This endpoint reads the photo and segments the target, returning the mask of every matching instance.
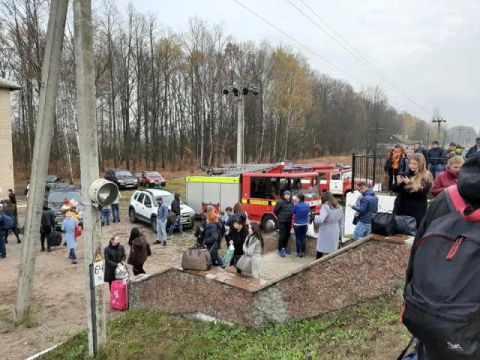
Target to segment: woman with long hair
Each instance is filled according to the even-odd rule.
[[[393,191],[398,194],[395,200],[393,213],[398,215],[413,216],[416,220],[417,228],[418,228],[427,210],[427,196],[432,186],[433,179],[431,174],[426,168],[426,162],[424,157],[422,154],[416,153],[410,157],[409,165],[409,169],[405,175],[397,175],[397,184],[394,186]]]
[[[343,235],[344,220],[342,208],[334,197],[330,191],[324,191],[321,196],[322,208],[321,206],[320,214],[315,216],[314,222],[321,225],[318,235],[316,250],[316,259],[320,259],[323,255],[332,253],[338,250],[339,242]]]
[[[128,264],[132,265],[133,269],[133,273],[135,276],[141,274],[145,274],[145,269],[144,271],[143,266],[148,257],[152,254],[150,247],[144,235],[140,231],[137,227],[131,229],[131,231],[128,243],[130,246],[130,251],[128,259]]]
[[[104,280],[109,286],[111,289],[111,284],[115,279],[115,271],[119,263],[125,261],[126,257],[125,251],[124,247],[120,243],[120,236],[116,235],[110,238],[109,244],[105,247],[104,252],[105,265]]]
[[[242,268],[240,269],[243,276],[247,276],[257,278],[259,277],[260,270],[261,254],[264,244],[259,224],[253,221],[249,226],[248,231],[248,235],[243,245],[244,259],[243,261],[239,260],[239,262],[244,264]]]

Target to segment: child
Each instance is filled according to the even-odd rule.
[[[108,206],[103,208],[102,209],[101,214],[102,218],[101,225],[104,226],[105,224],[108,225],[110,224],[111,208],[112,207]]]
[[[77,259],[75,251],[76,247],[76,230],[78,223],[74,220],[71,212],[70,211],[66,213],[65,218],[62,223],[62,229],[66,234],[66,240],[67,246],[69,250],[69,258],[72,262],[72,264],[77,264]]]

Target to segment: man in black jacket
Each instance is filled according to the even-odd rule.
[[[436,177],[436,175],[444,171],[445,158],[445,154],[443,149],[439,145],[438,141],[434,141],[431,148],[427,151],[428,161],[428,169],[431,173],[434,180]]]
[[[180,233],[183,237],[183,230],[181,220],[181,213],[180,198],[180,194],[176,193],[175,192],[174,199],[171,204],[171,208],[170,210],[174,213],[175,217],[175,219],[172,223],[169,229],[169,236],[170,238],[173,234],[174,229],[177,225]]]
[[[45,238],[47,241],[47,251],[50,252],[51,250],[51,239],[52,229],[55,225],[55,215],[53,211],[44,204],[41,220],[40,238],[41,242],[41,252],[45,251]]]
[[[276,204],[274,212],[277,217],[278,226],[279,230],[279,253],[278,251],[279,256],[283,257],[291,253],[288,247],[288,243],[290,235],[292,223],[292,219],[294,206],[291,197],[290,191],[286,190],[283,194],[281,200]]]
[[[428,159],[427,150],[422,146],[423,145],[419,142],[414,145],[414,153],[421,153],[425,158],[426,163],[428,164]]]

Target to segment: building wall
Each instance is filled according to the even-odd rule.
[[[12,138],[11,115],[10,89],[0,89],[0,169],[1,167],[0,176],[0,197],[6,197],[8,188],[14,188],[14,176],[13,161]]]

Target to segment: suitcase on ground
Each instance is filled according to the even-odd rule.
[[[51,234],[50,243],[51,246],[60,246],[62,241],[62,237],[61,232],[55,231],[57,230],[52,230]]]
[[[127,281],[123,280],[116,280],[112,282],[111,288],[110,299],[111,309],[113,310],[124,311],[128,309],[128,288]]]
[[[182,266],[183,270],[188,270],[205,271],[209,270],[212,264],[211,256],[209,250],[205,248],[201,247],[194,247],[188,249],[184,251],[182,259]]]

